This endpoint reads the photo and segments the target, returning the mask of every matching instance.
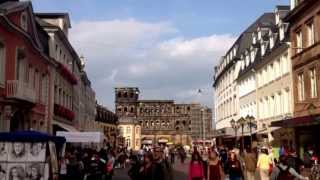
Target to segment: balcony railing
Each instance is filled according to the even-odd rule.
[[[8,98],[14,98],[16,99],[28,101],[34,103],[36,102],[36,93],[35,89],[28,84],[29,83],[22,82],[18,80],[7,80],[7,83],[6,94]]]

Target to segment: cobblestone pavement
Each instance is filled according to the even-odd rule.
[[[179,162],[178,162],[173,165],[174,173],[174,180],[187,180],[188,168],[188,166],[189,162],[184,162],[186,163],[182,164]],[[127,174],[128,170],[128,168],[124,169],[117,169],[115,170],[115,174],[113,178],[113,180],[130,180],[130,179]]]

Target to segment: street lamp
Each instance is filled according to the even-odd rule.
[[[231,127],[234,129],[235,133],[235,148],[237,145],[237,133],[239,126],[233,118],[230,122]]]
[[[238,126],[241,127],[242,133],[241,141],[242,139],[241,144],[242,148],[241,149],[243,153],[244,145],[244,126],[246,123],[246,119],[242,117],[237,121]]]
[[[255,118],[254,117],[254,116],[247,115],[246,117],[246,121],[247,121],[249,125],[250,135],[250,148],[252,148],[252,120],[253,122]]]

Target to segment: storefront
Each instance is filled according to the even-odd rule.
[[[279,139],[286,136],[287,137],[285,141],[281,142],[283,145],[288,146],[288,149],[292,148],[292,149],[296,151],[301,159],[303,159],[304,155],[308,149],[312,149],[314,152],[318,153],[318,157],[319,157],[320,149],[320,140],[317,138],[320,137],[320,117],[318,116],[303,116],[305,117],[300,117],[288,119],[271,123],[271,126],[276,127],[283,127],[280,129],[288,129],[282,133],[280,133],[280,137],[274,137]]]

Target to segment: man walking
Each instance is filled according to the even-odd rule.
[[[153,152],[154,160],[154,165],[152,175],[152,180],[171,180],[173,179],[172,172],[172,168],[169,162],[164,157],[164,153],[162,148],[160,147],[155,147]]]

